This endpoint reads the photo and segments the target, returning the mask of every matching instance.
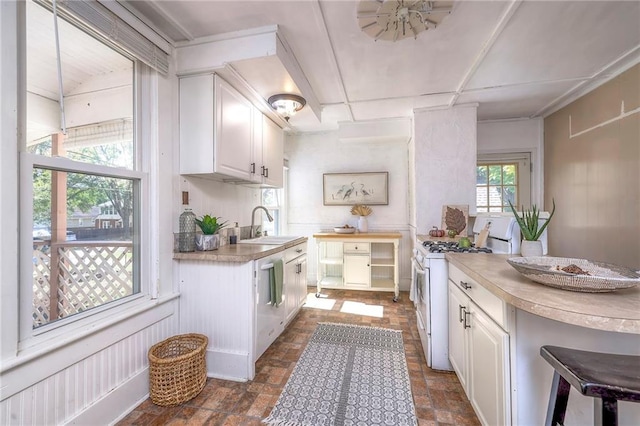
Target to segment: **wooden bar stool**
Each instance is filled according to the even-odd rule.
[[[617,426],[617,401],[623,401],[640,402],[640,356],[599,353],[545,345],[540,348],[540,355],[555,369],[554,373],[545,425],[547,426],[564,425],[564,419],[571,385],[584,395],[602,399],[602,425]]]

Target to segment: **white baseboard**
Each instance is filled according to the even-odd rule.
[[[121,420],[149,397],[149,379],[148,368],[146,368],[113,390],[78,414],[73,418],[65,423],[69,425],[86,425],[107,424],[112,425]]]
[[[241,382],[253,379],[255,372],[254,364],[250,362],[248,353],[227,352],[219,349],[214,349],[208,348],[206,352],[206,358],[207,376],[226,380],[241,381]]]

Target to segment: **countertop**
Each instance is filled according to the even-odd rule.
[[[247,262],[265,257],[282,251],[299,244],[307,241],[308,237],[301,237],[287,243],[279,245],[243,244],[229,244],[212,251],[177,252],[173,254],[173,258],[179,260],[197,260],[217,262]]]
[[[566,323],[599,330],[640,334],[640,286],[606,293],[584,293],[558,289],[534,282],[523,276],[505,261],[513,255],[447,253],[446,258],[449,262],[497,296],[517,308],[539,316]]]
[[[351,234],[334,233],[330,232],[320,233],[313,234],[313,238],[321,238],[325,239],[327,238],[331,239],[332,238],[344,240],[345,239],[398,239],[402,238],[402,234],[398,232],[372,232],[360,233],[356,232]]]

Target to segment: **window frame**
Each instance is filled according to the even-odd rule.
[[[19,242],[18,327],[18,351],[32,350],[78,339],[89,330],[95,331],[109,327],[115,318],[126,318],[153,302],[159,296],[156,280],[157,272],[151,266],[151,258],[157,255],[157,249],[152,249],[151,228],[158,228],[146,220],[141,219],[157,217],[150,209],[154,184],[151,180],[149,172],[152,168],[150,160],[155,148],[153,127],[157,113],[157,83],[157,72],[109,41],[101,40],[106,45],[133,61],[133,109],[134,159],[133,170],[76,161],[65,157],[46,156],[28,153],[25,139],[20,140],[19,159],[19,232]],[[133,180],[137,207],[133,220],[133,248],[137,265],[134,269],[134,280],[140,291],[132,295],[44,325],[33,330],[33,239],[32,235],[33,217],[33,167],[41,167],[53,170],[91,174]],[[96,37],[91,31],[77,25],[75,26],[89,37]],[[21,108],[22,120],[26,123],[26,108]],[[20,72],[25,79],[26,67]],[[26,100],[26,84],[22,88]],[[144,115],[140,112],[144,110],[149,110]]]
[[[513,205],[523,205],[527,208],[531,205],[532,199],[532,166],[531,159],[532,153],[528,152],[506,152],[502,153],[486,153],[478,155],[476,163],[476,174],[478,166],[503,165],[516,164],[517,173],[516,178],[516,203]],[[477,188],[476,191],[476,209],[478,209],[477,200]],[[508,208],[503,211],[509,212]],[[476,188],[478,187],[476,182]]]

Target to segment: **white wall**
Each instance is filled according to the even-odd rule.
[[[544,131],[542,118],[534,119],[478,122],[477,129],[477,146],[478,154],[487,154],[525,152],[531,153],[531,160],[533,167],[531,178],[531,201],[538,206],[542,206],[542,195],[544,168],[543,153],[543,141]]]
[[[181,191],[189,191],[189,207],[199,217],[207,214],[222,218],[223,221],[228,221],[227,227],[233,227],[235,221],[241,226],[249,226],[251,222],[251,213],[253,208],[261,204],[261,189],[237,185],[191,176],[179,176],[179,185],[178,192],[173,199],[175,208],[174,232],[178,232],[178,218],[186,206],[181,206]],[[255,224],[261,223],[260,217],[261,211],[256,213]]]
[[[346,224],[356,227],[357,217],[350,214],[350,206],[323,206],[323,173],[356,172],[389,172],[389,205],[372,205],[373,213],[368,218],[369,232],[380,231],[400,231],[403,235],[400,247],[400,286],[402,290],[409,290],[410,272],[409,264],[411,245],[408,229],[408,148],[405,142],[341,142],[338,138],[338,131],[330,132],[287,135],[285,142],[285,157],[289,159],[288,226],[288,234],[301,235],[310,237],[309,247],[308,278],[310,283],[316,283],[316,247],[312,234]]]
[[[432,226],[440,226],[442,222],[442,209],[444,205],[469,205],[469,213],[474,214],[476,209],[475,202],[476,196],[475,192],[477,151],[476,145],[477,129],[477,104],[452,108],[414,111],[415,163],[415,199],[416,233],[425,235]]]

